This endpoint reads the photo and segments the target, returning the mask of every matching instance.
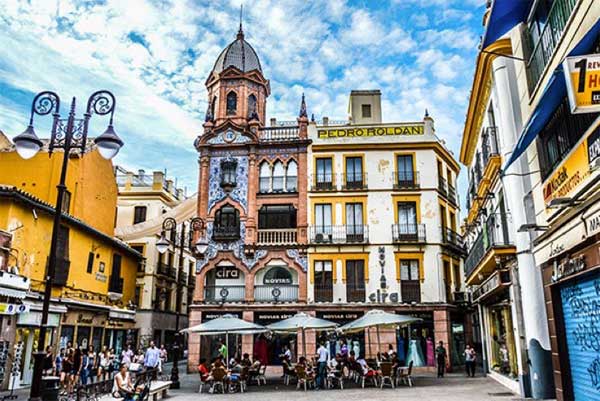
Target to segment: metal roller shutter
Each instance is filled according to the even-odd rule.
[[[566,339],[572,379],[573,393],[576,401],[600,401],[600,274],[595,274],[561,287],[561,296]]]

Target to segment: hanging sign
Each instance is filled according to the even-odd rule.
[[[583,113],[600,112],[600,54],[592,54],[588,55],[566,58],[563,64],[563,69],[565,76],[567,91],[572,113]]]

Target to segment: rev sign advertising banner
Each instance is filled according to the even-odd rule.
[[[583,113],[600,112],[600,54],[591,54],[582,56],[566,58],[563,64],[563,69],[565,76],[567,91],[572,113]]]

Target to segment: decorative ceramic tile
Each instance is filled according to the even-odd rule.
[[[212,157],[210,161],[209,172],[209,183],[208,206],[207,212],[210,213],[215,204],[226,198],[230,198],[234,202],[240,204],[247,214],[248,180],[248,157],[239,157],[230,155],[222,157]],[[225,192],[221,186],[221,162],[228,160],[237,160],[236,178],[236,185],[231,192]]]
[[[307,272],[308,264],[307,257],[303,255],[301,255],[298,249],[287,249],[286,252],[287,256],[294,259],[295,262],[301,266],[304,272]]]
[[[243,135],[240,132],[229,129],[208,140],[208,144],[237,144],[250,142],[252,140],[248,137]]]

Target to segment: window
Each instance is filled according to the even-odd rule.
[[[371,105],[369,104],[362,104],[361,106],[362,118],[371,118],[372,115],[371,110]]]
[[[233,160],[223,160],[221,163],[221,187],[226,190],[230,190],[236,186],[236,180],[237,178],[236,174],[237,166],[237,161]]]
[[[285,174],[283,164],[281,161],[276,161],[273,167],[273,173],[272,188],[274,192],[283,192],[284,186],[284,178]]]
[[[229,115],[235,115],[237,111],[237,95],[236,93],[232,91],[227,94],[226,103],[226,114]]]
[[[263,205],[259,211],[259,229],[275,229],[296,228],[297,213],[295,208],[291,205]]]
[[[257,100],[255,95],[251,94],[248,98],[248,104],[247,115],[249,119],[253,118],[254,116],[258,117],[257,108]]]
[[[296,161],[292,160],[288,162],[286,173],[286,191],[291,192],[297,192],[297,173],[298,167]]]
[[[265,161],[260,164],[259,173],[259,192],[264,193],[270,192],[271,188],[271,169],[267,161]]]
[[[135,305],[139,307],[141,304],[141,296],[142,292],[141,290],[141,286],[136,286],[135,289],[134,297],[133,301]]]
[[[351,242],[356,241],[363,241],[364,237],[363,214],[363,203],[346,203],[346,219],[347,241]]]
[[[350,157],[346,158],[346,189],[362,189],[363,187],[362,157],[358,156],[359,157]]]
[[[121,277],[121,270],[122,256],[118,254],[113,254],[112,263],[112,268],[109,283],[109,292],[112,292],[122,294],[123,292],[123,280]]]
[[[219,239],[236,239],[240,237],[239,211],[232,206],[227,205],[216,211],[213,230],[213,237]]]
[[[94,252],[89,252],[88,256],[87,265],[87,270],[86,268],[87,273],[92,273],[93,269],[93,265],[95,256]]]
[[[314,237],[314,242],[331,242],[333,229],[332,224],[332,204],[315,204],[315,208]]]
[[[145,206],[135,206],[134,209],[134,219],[133,224],[137,224],[146,221],[147,207]]]
[[[400,187],[413,187],[415,180],[415,175],[413,169],[413,155],[397,155],[397,185]]]
[[[348,302],[364,302],[365,298],[365,283],[364,260],[346,260],[346,294]]]
[[[56,256],[56,262],[55,271],[54,284],[62,286],[66,285],[68,277],[70,265],[69,254],[69,228],[65,226],[60,226],[58,234],[58,238]]]
[[[419,264],[419,260],[399,260],[400,266],[401,296],[403,302],[420,302],[420,297]]]
[[[332,261],[329,260],[325,261],[314,261],[314,296],[316,302],[331,302],[333,299],[333,276]]]
[[[70,208],[71,194],[68,190],[65,190],[64,193],[63,200],[62,198],[61,211],[64,213],[69,213]]]
[[[315,174],[316,182],[316,189],[332,189],[333,185],[332,164],[332,158],[316,158],[316,170]]]
[[[400,234],[417,234],[417,225],[416,206],[416,202],[398,202],[398,225]]]
[[[216,106],[217,100],[217,96],[213,97],[211,104],[211,114],[213,119],[215,118]]]

